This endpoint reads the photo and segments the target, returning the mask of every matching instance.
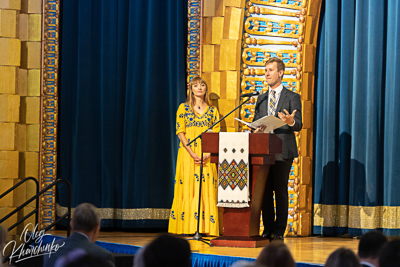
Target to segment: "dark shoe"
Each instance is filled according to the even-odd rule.
[[[262,237],[269,239],[270,241],[274,239],[275,236],[273,232],[271,231],[264,231],[262,235]]]
[[[282,236],[275,236],[271,239],[274,240],[282,241],[283,242],[284,241],[284,237]]]

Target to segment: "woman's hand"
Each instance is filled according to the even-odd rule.
[[[193,152],[193,154],[191,155],[194,160],[194,163],[197,164],[201,164],[201,159],[197,154]]]
[[[203,155],[203,164],[205,164],[205,163],[209,158],[210,160],[211,154],[211,153],[207,153]]]

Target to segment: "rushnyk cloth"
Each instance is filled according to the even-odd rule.
[[[249,207],[248,200],[249,202],[249,134],[247,133],[219,132],[219,155],[218,178],[218,201],[217,206],[219,207],[240,208]]]

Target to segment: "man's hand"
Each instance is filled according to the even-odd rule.
[[[268,126],[262,125],[258,127],[254,132],[255,133],[263,133],[267,127]]]
[[[285,109],[284,110],[285,114],[282,112],[278,112],[278,115],[281,120],[289,125],[290,125],[294,124],[295,120],[294,122],[294,116],[297,110],[294,110],[292,114],[288,114],[290,113]]]

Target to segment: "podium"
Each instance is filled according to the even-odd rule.
[[[275,164],[275,154],[282,154],[282,140],[274,134],[262,133],[249,133],[249,182],[250,198],[249,207],[245,208],[224,208],[223,217],[223,236],[215,238],[210,242],[215,246],[240,247],[252,247],[252,248],[265,246],[269,243],[268,239],[259,236],[261,210],[264,192],[269,169],[269,166]],[[202,149],[203,153],[211,153],[211,162],[218,164],[219,140],[219,133],[203,133],[202,138]],[[258,171],[261,165],[267,165],[267,173],[261,177],[257,177]]]

